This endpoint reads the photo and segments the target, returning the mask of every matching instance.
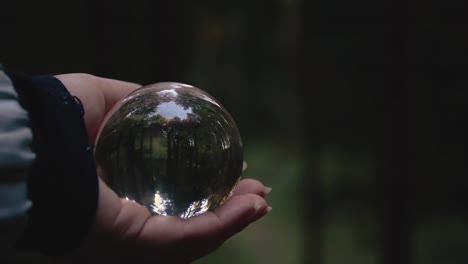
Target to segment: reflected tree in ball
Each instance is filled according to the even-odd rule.
[[[121,100],[110,112],[105,121],[96,145],[95,155],[100,175],[104,182],[121,197],[135,201],[148,208],[153,214],[166,215],[177,215],[183,218],[188,218],[216,208],[227,199],[241,175],[243,159],[242,144],[238,129],[233,119],[220,103],[207,93],[193,86],[177,83],[160,83],[146,86],[136,90]]]

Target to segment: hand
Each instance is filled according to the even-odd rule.
[[[186,220],[173,216],[151,216],[147,209],[136,203],[120,198],[100,180],[99,199],[96,221],[85,243],[78,253],[79,259],[84,263],[138,263],[146,262],[157,263],[189,263],[213,251],[226,240],[269,212],[271,208],[264,198],[269,190],[261,182],[251,179],[245,179],[240,181],[231,198],[215,210]],[[140,86],[136,84],[101,78],[85,74],[68,74],[56,76],[72,94],[79,97],[85,109],[85,121],[91,142],[94,142],[104,116],[117,101],[130,92]]]

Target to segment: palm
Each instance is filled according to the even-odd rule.
[[[186,263],[205,255],[220,246],[224,241],[267,213],[271,209],[264,198],[267,192],[265,186],[258,181],[250,179],[240,181],[232,196],[226,203],[215,210],[186,220],[177,217],[157,216],[151,216],[147,209],[136,203],[121,199],[100,180],[100,187],[99,202],[95,225],[86,244],[79,255],[87,261],[98,263],[103,261],[130,262],[134,263],[149,262],[155,262]],[[139,86],[135,84],[100,78],[88,75],[71,74],[57,76],[72,94],[79,97],[85,107],[85,120],[90,140],[94,142],[103,119],[108,110],[121,98]]]

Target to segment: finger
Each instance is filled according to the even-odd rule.
[[[184,222],[184,239],[196,241],[203,240],[217,240],[221,243],[228,238],[244,229],[248,225],[266,214],[270,208],[265,199],[258,195],[249,193],[250,194],[238,195],[234,196],[221,206],[216,209],[212,212],[207,212],[199,216],[191,218]]]
[[[213,211],[209,211],[195,217],[184,220],[177,217],[155,216],[148,219],[140,233],[139,241],[147,241],[149,248],[164,248],[163,252],[154,252],[154,254],[159,254],[159,259],[163,259],[170,256],[173,263],[187,263],[207,254],[217,248],[227,239],[242,230],[250,224],[265,215],[271,208],[263,198],[258,195],[249,193],[250,194],[237,195],[228,200],[227,202]]]
[[[271,188],[264,185],[264,184],[257,180],[253,179],[244,179],[240,181],[236,187],[233,192],[233,196],[237,195],[241,195],[250,193],[260,195],[258,196],[265,197],[271,190]]]
[[[245,194],[236,196],[231,198],[223,205],[219,207],[213,212],[207,212],[203,214],[184,221],[183,236],[179,244],[180,252],[184,252],[184,259],[191,260],[197,259],[209,253],[217,248],[224,243],[224,241],[242,230],[250,224],[263,216],[271,209],[263,198],[255,194]]]
[[[187,263],[202,256],[207,254],[221,245],[226,239],[242,230],[252,222],[266,214],[269,208],[267,202],[261,197],[255,194],[246,194],[233,197],[214,211],[209,211],[195,217],[184,220],[174,216],[170,217],[166,216],[154,216],[149,218],[145,223],[138,237],[138,241],[145,242],[147,249],[155,248],[164,249],[163,252],[154,252],[154,254],[163,254],[159,256],[162,260],[167,252],[168,255],[176,254],[178,258],[183,260]]]
[[[127,95],[141,86],[141,85],[134,83],[123,81],[112,79],[97,77],[98,85],[99,88],[102,92],[104,96],[106,105],[105,108],[106,113],[121,99]]]

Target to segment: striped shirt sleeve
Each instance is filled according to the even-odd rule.
[[[31,206],[31,202],[27,199],[27,189],[26,185],[27,181],[28,170],[36,155],[31,151],[32,133],[28,125],[28,115],[18,102],[18,96],[9,77],[0,69],[0,220],[4,220],[24,215]]]

